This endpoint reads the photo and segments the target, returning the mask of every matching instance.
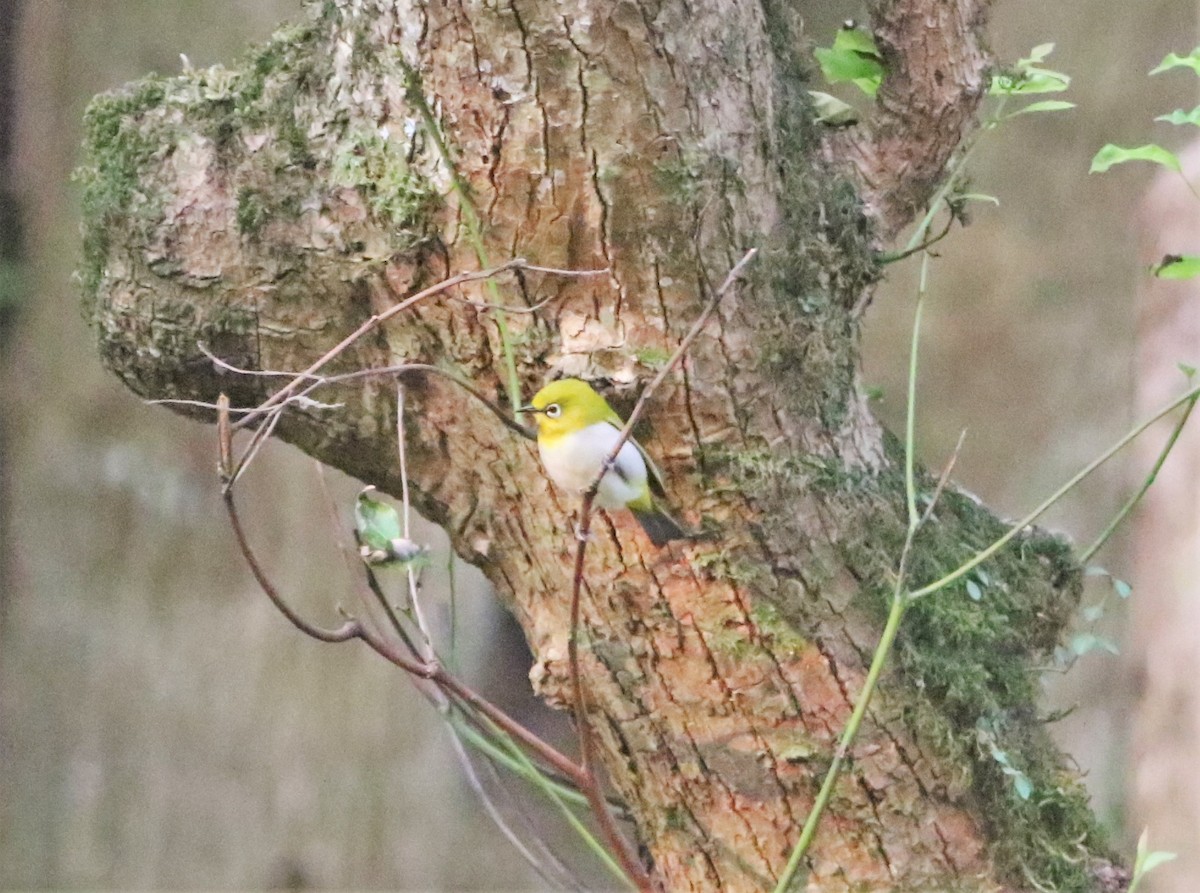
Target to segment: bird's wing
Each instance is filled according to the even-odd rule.
[[[642,445],[631,436],[626,442],[632,443],[644,461],[647,471],[648,483],[652,493],[660,497],[666,497],[664,477],[659,469]],[[604,419],[618,431],[624,429],[624,422],[610,407],[608,416]],[[620,456],[615,464],[615,470],[619,477],[628,482],[629,479],[620,466]]]
[[[642,445],[631,437],[626,441],[633,445],[645,464],[648,482],[651,492],[660,497],[666,497],[664,478],[660,470]],[[625,476],[618,466],[617,472],[625,480]],[[615,426],[619,430],[624,427],[622,423]]]

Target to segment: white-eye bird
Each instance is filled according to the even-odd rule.
[[[624,423],[603,397],[583,380],[562,378],[543,387],[522,410],[535,416],[538,432],[537,442],[542,463],[550,479],[560,487],[574,493],[584,493],[599,474],[603,463],[617,443]],[[662,492],[662,477],[640,445],[630,437],[621,447],[611,469],[601,478],[594,505],[607,509],[629,508],[655,546],[661,546],[670,540],[687,538],[688,534],[657,502],[652,487]]]

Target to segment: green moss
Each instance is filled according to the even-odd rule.
[[[87,111],[84,159],[77,176],[83,184],[84,257],[81,272],[85,300],[93,302],[101,288],[111,242],[150,236],[161,220],[163,172],[161,162],[186,139],[214,149],[214,172],[237,195],[236,224],[243,236],[257,236],[271,219],[293,220],[305,205],[325,201],[319,192],[331,183],[358,189],[379,226],[388,234],[389,249],[403,250],[425,240],[427,215],[437,197],[432,187],[408,164],[409,141],[382,138],[371,123],[355,123],[348,109],[315,128],[307,116],[334,76],[330,24],[322,21],[281,29],[266,43],[252,50],[241,67],[193,69],[171,78],[153,76],[121,90],[95,98]]]
[[[737,585],[745,585],[752,586],[763,581],[765,572],[759,563],[747,556],[739,555],[736,550],[723,546],[712,550],[697,550],[691,553],[689,560],[693,568],[701,571],[712,579],[725,581]]]
[[[74,176],[82,184],[83,254],[80,276],[86,297],[94,296],[101,280],[110,245],[110,229],[116,221],[134,215],[153,216],[159,203],[158,197],[144,185],[143,167],[169,149],[173,142],[167,127],[150,115],[163,101],[167,91],[162,81],[152,78],[115,92],[101,95],[92,101],[84,116],[85,146],[83,161]]]
[[[770,640],[773,646],[773,650],[798,655],[809,645],[808,641],[796,631],[795,627],[784,618],[776,605],[766,600],[756,600],[751,609],[751,616],[760,635]]]
[[[667,200],[681,207],[691,208],[713,194],[741,194],[742,188],[736,161],[714,152],[691,149],[674,156],[666,155],[656,163],[653,169],[657,185]]]
[[[859,298],[881,276],[872,248],[873,235],[854,185],[831,170],[818,169],[816,148],[821,135],[807,91],[812,85],[813,71],[793,8],[774,1],[763,4],[766,24],[778,72],[775,91],[776,145],[774,149],[781,186],[782,222],[764,251],[756,272],[765,288],[758,290],[766,299],[757,309],[762,372],[767,380],[786,380],[790,384],[785,396],[799,415],[819,418],[829,430],[837,430],[845,420],[848,403],[854,396],[856,354],[854,324],[849,313]]]
[[[741,629],[718,629],[705,632],[704,637],[705,643],[710,650],[717,654],[723,655],[737,661],[747,660],[762,652]]]
[[[973,578],[981,598],[971,599],[961,583],[911,605],[896,643],[885,702],[946,765],[960,767],[952,786],[980,802],[979,812],[993,824],[994,856],[1006,880],[1024,889],[1032,881],[1052,889],[1083,890],[1089,883],[1084,852],[1104,849],[1085,795],[1061,768],[1061,757],[1031,709],[1040,695],[1037,662],[1049,653],[1079,595],[1079,573],[1066,542],[1031,530],[985,564]],[[755,314],[761,379],[789,383],[774,392],[798,418],[817,418],[828,431],[843,425],[855,386],[855,326],[850,310],[880,276],[870,230],[854,185],[813,166],[818,135],[807,95],[812,75],[790,6],[771,0],[763,5],[776,63],[777,172],[782,186],[782,223],[756,263],[756,302],[745,310]],[[704,467],[717,483],[753,500],[765,517],[756,534],[783,566],[754,595],[756,622],[776,636],[784,628],[797,638],[846,635],[843,624],[867,631],[880,629],[890,605],[895,572],[907,528],[901,454],[892,440],[883,472],[848,467],[836,456],[815,458],[782,449],[751,446],[732,453],[705,452]],[[947,491],[913,546],[908,578],[913,588],[940,578],[1005,532],[1004,525],[966,496]],[[837,533],[836,555],[817,554],[825,540],[814,541],[794,501],[807,492],[821,508],[821,526]],[[701,180],[693,164],[663,170],[668,183],[685,196]],[[1023,773],[1033,789],[1027,800],[1014,782],[1013,770]],[[919,485],[927,499],[936,482],[924,477]],[[977,732],[981,722],[991,731],[986,747]]]
[[[271,216],[264,202],[261,193],[250,187],[244,187],[238,191],[238,202],[236,216],[239,232],[244,235],[256,236]]]
[[[376,131],[361,129],[350,132],[340,143],[331,163],[332,182],[356,188],[363,194],[376,217],[399,230],[412,230],[429,214],[435,194],[429,183],[413,171],[400,147],[393,140],[385,139]]]
[[[1038,665],[1048,658],[1079,597],[1082,576],[1067,541],[1032,528],[972,574],[978,598],[972,598],[962,582],[918,600],[908,609],[895,644],[893,664],[899,680],[891,685],[889,699],[895,704],[899,692],[911,695],[902,715],[919,739],[938,749],[945,764],[963,767],[959,783],[969,788],[990,825],[995,857],[1007,881],[1022,887],[1032,879],[1047,889],[1082,892],[1092,885],[1085,854],[1104,850],[1105,843],[1082,787],[1065,771],[1060,754],[1032,709],[1041,695]],[[823,504],[840,506],[837,523],[844,533],[838,545],[843,560],[862,584],[856,603],[880,627],[890,605],[894,568],[904,542],[906,526],[903,477],[896,442],[891,440],[888,469],[878,474],[852,470],[836,475],[827,467],[810,474],[807,485],[821,494]],[[963,494],[948,489],[915,540],[909,563],[910,590],[940,578],[1006,532],[1007,526]],[[918,481],[919,501],[930,498],[936,483],[923,475]]]
[[[663,818],[664,828],[669,831],[690,832],[694,827],[694,823],[690,818],[687,812],[681,808],[672,806],[665,811]]]

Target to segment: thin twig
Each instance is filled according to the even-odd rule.
[[[666,363],[641,393],[601,471],[591,486],[591,490],[596,490],[603,475],[615,460],[638,420],[650,396],[661,384],[680,361],[723,298],[740,277],[747,266],[756,256],[759,248],[749,249],[732,269],[695,322]]]
[[[1093,543],[1078,556],[1079,564],[1087,564],[1144,496],[1156,479],[1168,456],[1175,446],[1197,403],[1197,397],[1189,401],[1158,456],[1152,468],[1139,489],[1120,509]]]
[[[926,251],[948,235],[956,217],[953,208],[948,206],[948,217],[945,226],[939,234],[928,238],[921,243],[898,252],[884,253],[878,257],[878,262],[883,266],[901,261],[919,252]]]
[[[518,258],[485,270],[457,274],[418,292],[380,313],[373,315],[303,371],[295,374],[294,379],[265,400],[259,407],[261,412],[265,412],[292,394],[301,383],[338,356],[359,339],[387,321],[418,303],[464,283],[489,279],[501,273],[526,266],[525,259]],[[245,425],[248,420],[244,419],[238,424]]]
[[[398,441],[398,455],[401,480],[402,506],[402,535],[405,540],[410,540],[410,518],[411,514],[406,454],[405,411],[404,388],[403,383],[397,380],[396,387],[397,396],[396,400],[397,414],[396,430]],[[418,629],[421,633],[424,645],[420,653],[425,660],[433,660],[434,650],[432,629],[424,616],[420,602],[415,570],[411,561],[405,563],[405,569],[409,598]]]
[[[564,294],[557,294],[546,298],[532,305],[518,306],[504,305],[467,298],[451,297],[450,300],[479,309],[497,311],[509,314],[531,314],[554,302],[563,298]],[[598,269],[576,271],[530,265],[525,265],[517,272],[537,272],[566,277],[585,277],[605,275],[612,271],[609,267]]]
[[[329,630],[317,626],[309,622],[292,609],[282,597],[266,575],[249,546],[235,505],[232,489],[227,489],[223,497],[227,511],[239,548],[247,562],[255,579],[276,608],[295,626],[307,635],[320,641],[331,643],[342,642],[364,637],[365,631],[361,623],[355,618],[350,618],[337,629]],[[415,666],[405,668],[415,672]]]
[[[510,418],[502,408],[487,398],[479,389],[452,371],[434,365],[419,363],[402,363],[378,368],[362,369],[330,376],[310,375],[305,377],[311,380],[310,386],[303,394],[309,393],[317,387],[364,379],[423,372],[437,375],[453,382],[485,406],[510,430],[528,440],[536,440],[536,432]],[[149,405],[185,405],[217,411],[219,407],[217,403],[188,399],[168,398],[144,401]],[[252,375],[256,374],[292,378],[304,374],[284,371],[246,370],[222,362],[223,367],[238,374]],[[261,412],[261,406],[249,407],[227,407],[227,413],[247,415]],[[306,405],[310,408],[340,408],[341,404],[323,404],[310,400]],[[307,398],[303,395],[291,397],[281,405],[294,403]],[[204,345],[197,345],[206,353]]]
[[[403,643],[416,658],[428,661],[428,657],[424,652],[413,640],[404,626],[392,605],[387,598],[372,567],[364,562],[363,566],[367,586],[386,615],[393,630]]]
[[[918,523],[918,527],[923,526],[931,516],[947,484],[958,459],[965,441],[966,431],[965,427],[960,433],[957,443],[948,461],[944,467],[939,477],[933,493],[925,510]]]
[[[595,479],[583,495],[577,531],[577,545],[573,575],[568,646],[568,663],[580,753],[580,768],[587,782],[582,788],[605,835],[625,870],[641,891],[649,888],[650,880],[639,860],[632,854],[609,813],[592,766],[592,739],[579,665],[578,643],[581,609],[581,592],[584,573],[586,548],[589,540],[592,510],[600,482],[627,441],[649,398],[683,357],[724,296],[758,252],[757,247],[748,251],[729,273],[667,362],[642,392],[613,447],[602,464]]]
[[[995,554],[1060,500],[1066,494],[1155,423],[1180,407],[1200,398],[1200,384],[1190,388],[1157,412],[1136,426],[1076,474],[1028,514],[1013,524],[1009,531],[957,568],[937,580],[910,593],[908,597],[915,600],[940,590],[964,576]]]
[[[459,760],[476,795],[493,822],[527,860],[538,873],[544,877],[552,870],[567,872],[526,818],[525,825],[542,857],[537,856],[525,844],[510,825],[493,797],[492,791],[485,787],[451,723],[451,732]],[[411,540],[411,509],[407,462],[404,384],[398,380],[396,384],[396,430],[402,501],[401,532],[404,539]],[[422,609],[415,572],[410,561],[405,568],[409,599],[421,639],[419,650],[406,635],[404,640],[428,663],[436,660],[432,629]],[[398,619],[377,584],[373,587],[399,632],[404,635]],[[496,787],[512,800],[511,795],[503,783],[497,780]],[[442,702],[439,706],[443,714],[449,715],[450,704]],[[464,715],[470,717],[476,716],[469,710],[464,710]],[[488,763],[494,777],[496,768]],[[368,573],[374,582],[374,575],[368,567]]]
[[[582,892],[583,888],[548,846],[525,811],[521,810],[496,769],[495,756],[483,750],[479,743],[487,740],[484,736],[470,729],[479,739],[471,745],[483,751],[484,757],[481,762],[489,772],[491,791],[485,784],[474,762],[467,752],[459,729],[451,723],[450,728],[452,747],[470,786],[492,822],[544,882],[555,887],[565,887]],[[492,790],[499,790],[506,796],[510,810],[517,813],[537,852],[530,847],[514,829],[492,795]]]
[[[297,629],[314,638],[326,642],[342,642],[357,638],[361,640],[383,657],[401,669],[420,679],[426,679],[473,711],[485,716],[540,759],[577,785],[582,786],[582,777],[575,763],[448,672],[436,662],[421,663],[408,659],[389,642],[375,634],[356,619],[350,618],[337,630],[326,630],[307,621],[289,606],[266,574],[249,544],[233,499],[233,490],[230,478],[231,431],[227,415],[222,414],[218,420],[219,454],[219,472],[224,483],[222,494],[239,548],[260,587],[276,607]],[[217,405],[229,402],[223,394]]]

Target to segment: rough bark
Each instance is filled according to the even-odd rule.
[[[865,208],[876,220],[883,235],[892,237],[923,209],[940,182],[954,152],[977,125],[976,111],[987,90],[989,58],[980,42],[991,0],[955,0],[943,3],[891,2],[874,3],[871,23],[877,47],[888,74],[880,88],[875,114],[862,126],[829,136],[828,156],[850,159],[858,176]]]
[[[265,396],[263,381],[215,371],[196,341],[238,366],[300,370],[374,312],[451,273],[479,266],[465,205],[427,127],[431,110],[482,220],[486,256],[577,269],[608,267],[608,276],[574,281],[531,275],[504,292],[507,304],[554,299],[540,311],[506,318],[524,395],[555,374],[594,379],[620,404],[661,363],[725,273],[750,246],[764,250],[753,280],[725,301],[678,374],[656,394],[642,440],[661,462],[680,513],[707,537],[656,551],[621,513],[601,524],[587,557],[583,670],[602,758],[666,889],[768,889],[787,858],[863,677],[880,629],[906,521],[896,450],[872,420],[856,387],[853,309],[876,279],[873,217],[890,233],[922,202],[970,118],[978,84],[965,84],[931,167],[903,166],[893,185],[866,173],[867,186],[840,175],[808,114],[802,32],[771,2],[425,4],[340,0],[317,7],[309,24],[284,31],[235,70],[211,69],[143,83],[95,101],[89,113],[84,283],[103,358],[140,395],[212,400],[221,389],[245,406]],[[1037,661],[1052,649],[1078,595],[1079,574],[1065,543],[1031,530],[987,566],[983,600],[952,590],[911,608],[896,654],[808,860],[809,889],[1094,888],[1104,852],[1082,790],[1036,720]],[[483,569],[521,622],[535,655],[534,687],[553,703],[567,700],[566,644],[574,501],[545,482],[533,448],[451,383],[410,379],[409,467],[416,505],[450,532],[456,550]],[[339,371],[411,360],[452,368],[504,403],[503,347],[494,312],[443,299],[422,304],[337,360]],[[342,408],[290,411],[277,433],[314,455],[392,493],[399,491],[391,384],[374,382],[324,393]],[[910,567],[917,583],[933,580],[1004,530],[980,505],[950,492],[919,539]],[[880,3],[880,26],[909,34],[882,41],[893,72],[926,70],[905,55],[911,24],[957,3]],[[872,159],[920,145],[899,108],[918,88],[886,85]],[[1022,800],[994,755],[1000,750],[1033,781],[1035,795]],[[956,18],[975,37],[979,14]]]

